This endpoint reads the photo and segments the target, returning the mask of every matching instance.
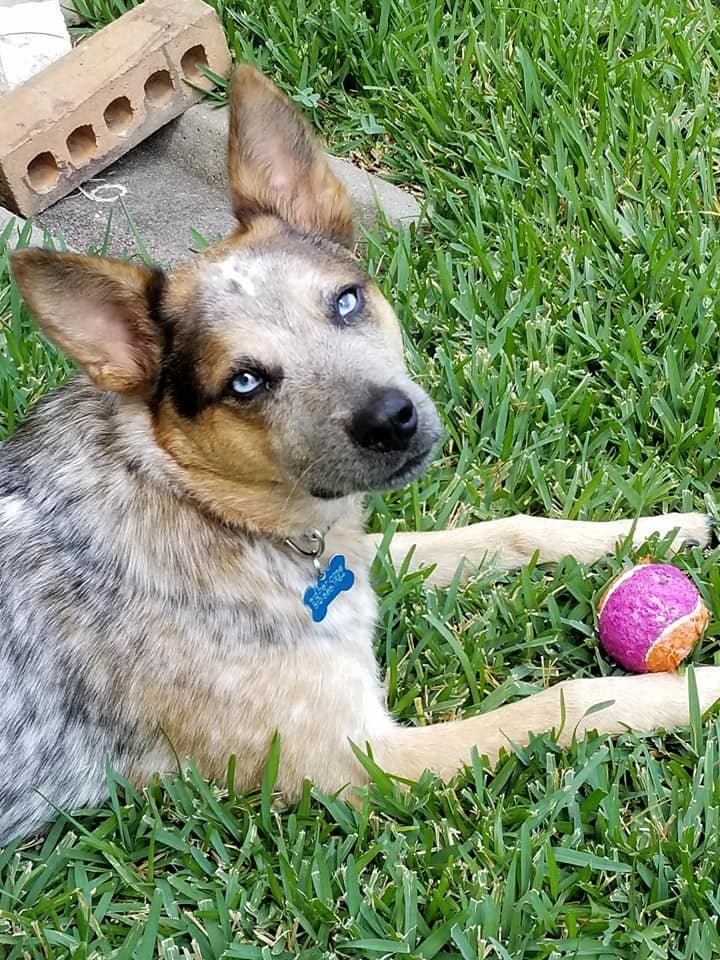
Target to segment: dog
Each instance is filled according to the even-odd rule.
[[[399,725],[388,712],[372,646],[377,607],[368,572],[379,539],[362,531],[362,494],[405,486],[428,467],[441,434],[438,412],[404,367],[401,333],[394,312],[354,257],[351,205],[309,126],[286,97],[255,69],[243,64],[230,84],[229,191],[238,227],[232,236],[168,274],[127,262],[33,249],[14,252],[11,265],[15,281],[44,332],[75,361],[79,375],[38,403],[0,452],[0,844],[41,829],[54,813],[103,801],[108,764],[139,787],[191,757],[204,777],[223,779],[234,754],[237,791],[258,786],[273,736],[281,741],[277,789],[291,801],[307,778],[328,793],[364,785],[368,776],[353,744],[397,777],[413,781],[427,769],[449,778],[477,753],[490,757],[548,730],[564,745],[590,728],[606,733],[674,728],[689,721],[688,681],[670,674],[569,680],[471,719],[414,728]],[[502,569],[574,555],[582,563],[604,556],[629,536],[639,545],[653,534],[707,545],[711,523],[699,512],[599,524],[519,516],[441,532],[395,534],[390,548],[393,561],[431,570],[428,582],[441,584],[492,556]],[[720,698],[720,667],[694,671],[701,710]]]

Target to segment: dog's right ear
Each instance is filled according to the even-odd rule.
[[[164,282],[163,273],[120,261],[33,249],[14,252],[11,258],[11,271],[20,291],[40,325],[51,340],[83,368],[100,388],[125,393],[149,393],[156,381],[161,364],[164,342],[162,332],[154,318]]]
[[[235,72],[230,87],[230,121],[228,163],[229,186],[234,213],[242,227],[247,225],[254,215],[265,213],[278,216],[300,232],[328,237],[342,244],[351,244],[353,236],[352,207],[345,190],[332,171],[322,149],[309,124],[287,97],[268,79],[250,65],[242,64]]]

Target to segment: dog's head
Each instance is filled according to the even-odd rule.
[[[395,314],[350,251],[352,228],[350,203],[305,120],[279,90],[253,68],[241,66],[232,82],[228,163],[231,200],[239,225],[237,233],[167,276],[129,263],[35,250],[15,253],[11,266],[20,289],[46,333],[86,371],[99,388],[144,401],[151,410],[156,442],[178,463],[191,491],[220,516],[274,526],[304,527],[323,507],[353,493],[396,488],[410,481],[426,467],[440,432],[437,414],[425,392],[410,379],[403,362],[401,337]]]

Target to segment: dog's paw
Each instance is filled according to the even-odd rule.
[[[633,545],[639,547],[647,540],[654,536],[664,539],[674,533],[670,548],[673,553],[695,547],[704,548],[717,545],[720,532],[718,519],[707,514],[696,512],[689,513],[672,513],[651,517],[643,517],[638,520],[633,536]]]

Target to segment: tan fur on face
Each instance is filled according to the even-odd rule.
[[[332,420],[334,408],[343,411],[344,377],[356,383],[369,374],[382,383],[384,366],[387,378],[407,377],[402,360],[402,340],[396,316],[379,291],[346,251],[339,255],[334,245],[304,244],[275,218],[262,217],[257,224],[170,279],[165,304],[172,315],[178,315],[181,332],[187,326],[188,310],[183,311],[183,298],[191,294],[194,312],[190,322],[194,373],[205,391],[216,399],[193,419],[182,418],[167,400],[161,404],[156,416],[156,440],[184,470],[184,483],[210,511],[228,521],[267,531],[306,530],[311,515],[323,527],[338,513],[338,504],[324,504],[302,490],[301,477],[280,467],[278,427],[287,427],[298,445],[308,414],[305,405],[326,394],[339,397],[328,413]],[[246,360],[267,369],[277,369],[288,387],[281,423],[272,413],[274,387],[263,403],[248,407],[229,396],[228,382]],[[335,292],[353,282],[361,284],[366,298],[360,327],[364,337],[359,349],[352,330],[337,328],[327,310]],[[381,358],[365,370],[361,358],[368,348]],[[314,387],[310,398],[296,387],[310,376]],[[327,365],[320,361],[327,351]],[[323,433],[322,422],[315,433]]]
[[[366,286],[365,291],[369,307],[376,322],[398,356],[402,357],[404,352],[402,334],[396,313],[373,282]]]
[[[155,418],[155,437],[158,445],[168,453],[182,470],[182,483],[197,501],[226,522],[257,530],[280,532],[284,535],[308,530],[308,517],[315,517],[315,525],[325,526],[328,509],[308,495],[296,490],[279,473],[269,448],[267,429],[262,423],[248,419],[241,419],[233,411],[218,405],[209,408],[191,422],[183,420],[169,402],[164,402]],[[330,514],[336,516],[337,506]]]

